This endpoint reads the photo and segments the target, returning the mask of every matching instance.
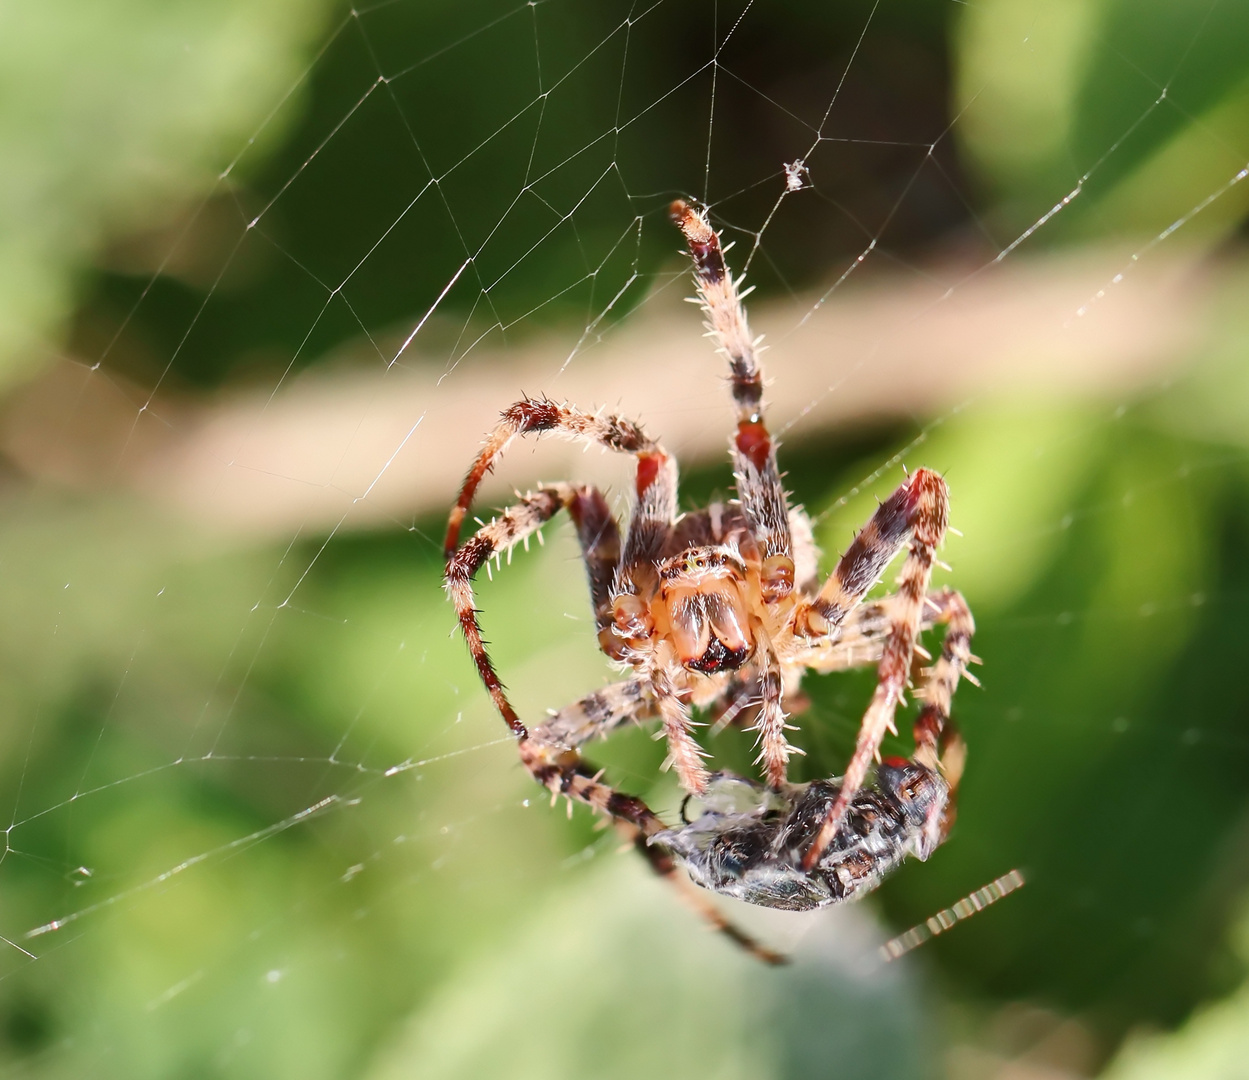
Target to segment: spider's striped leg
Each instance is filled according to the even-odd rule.
[[[597,737],[604,737],[617,727],[630,720],[641,720],[655,716],[656,704],[643,679],[636,676],[604,687],[571,704],[551,713],[546,720],[532,730],[532,739],[555,748],[575,749]]]
[[[784,598],[794,590],[794,567],[789,512],[776,459],[776,449],[763,420],[763,381],[757,354],[757,339],[752,336],[735,282],[724,260],[719,238],[705,216],[680,199],[670,205],[669,215],[684,234],[694,266],[696,286],[712,338],[730,363],[732,397],[738,413],[738,427],[731,447],[739,499],[761,548],[762,568],[761,574],[765,600],[770,602]]]
[[[948,515],[948,494],[943,480],[930,470],[920,470],[893,496],[882,505],[839,563],[838,570],[854,555],[856,567],[871,566],[871,546],[887,547],[886,538],[897,533],[910,533],[909,551],[897,583],[898,591],[888,599],[890,628],[878,667],[877,687],[863,718],[855,749],[842,780],[842,785],[802,863],[807,870],[814,866],[835,835],[850,801],[862,785],[886,731],[894,729],[894,715],[909,677],[925,599],[938,544],[944,536]],[[874,577],[861,581],[860,597],[874,581]],[[839,580],[836,572],[829,584],[841,589],[846,578]]]
[[[597,489],[588,486],[577,489],[568,507],[576,527],[589,582],[597,635],[601,648],[609,655],[614,656],[619,647],[619,640],[613,632],[612,587],[621,556],[621,541],[619,528],[603,496]]]
[[[614,634],[621,650],[619,656],[647,673],[668,745],[670,762],[684,790],[698,795],[706,789],[707,773],[702,761],[706,754],[693,738],[689,704],[681,696],[685,673],[668,642],[653,643],[654,624],[648,600],[658,586],[656,566],[676,518],[677,470],[675,461],[661,450],[639,455],[636,501],[613,590]]]
[[[533,533],[562,507],[575,505],[585,492],[567,484],[557,484],[525,495],[521,501],[484,526],[451,557],[446,568],[445,581],[478,671],[498,711],[518,740],[518,749],[522,762],[538,782],[556,794],[562,794],[582,802],[613,819],[627,824],[649,838],[667,827],[640,799],[616,792],[596,778],[574,750],[550,745],[531,737],[509,701],[483,642],[472,590],[472,577],[490,558],[505,551]]]
[[[948,491],[940,476],[928,469],[919,469],[879,505],[871,518],[850,544],[816,597],[795,612],[794,633],[811,639],[832,635],[882,575],[887,566],[910,539],[921,536],[934,549],[944,534],[948,513]]]
[[[662,721],[668,747],[668,762],[674,770],[682,787],[692,794],[702,794],[706,789],[708,774],[702,760],[708,755],[693,738],[690,708],[680,695],[679,686],[683,671],[669,643],[664,641],[655,648],[647,664],[647,675],[653,690],[658,713]]]
[[[659,447],[639,453],[636,476],[636,501],[629,521],[618,571],[612,590],[615,597],[624,594],[652,594],[658,583],[656,567],[677,515],[678,473],[676,461]],[[633,628],[622,624],[623,636],[649,637],[649,626],[643,634],[641,625]],[[644,623],[650,616],[643,616],[640,605],[626,605],[626,612],[641,616]]]
[[[665,849],[648,841],[656,832],[656,818],[641,801],[616,794],[589,775],[574,749],[631,719],[642,719],[653,715],[656,706],[640,678],[632,678],[608,686],[552,714],[546,722],[536,727],[522,750],[522,759],[540,782],[551,789],[578,799],[612,817],[656,874],[678,889],[684,901],[721,933],[765,963],[786,964],[787,958],[761,945],[726,919],[706,892],[688,880]]]
[[[516,504],[485,525],[449,558],[444,575],[445,586],[456,609],[458,619],[481,678],[495,706],[513,733],[519,738],[527,737],[527,730],[510,703],[486,649],[477,617],[472,586],[472,578],[493,556],[500,555],[535,532],[557,512],[576,497],[577,491],[569,484],[555,484],[526,495]]]
[[[882,600],[859,604],[842,622],[838,636],[834,639],[807,640],[802,651],[792,654],[794,660],[805,667],[822,674],[859,668],[879,662],[890,627],[887,602]],[[928,592],[923,605],[920,624],[921,634],[950,621],[948,608],[951,597],[962,598],[947,588]]]
[[[567,750],[545,744],[533,736],[519,739],[518,748],[522,762],[534,778],[556,796],[563,795],[581,802],[602,814],[635,830],[629,836],[649,839],[667,828],[640,798],[618,792],[602,782],[575,750]]]
[[[458,498],[450,513],[444,547],[444,555],[450,560],[456,548],[463,522],[479,485],[514,438],[530,433],[551,432],[588,443],[595,443],[618,452],[638,455],[638,491],[647,487],[668,455],[632,421],[615,415],[598,416],[585,413],[571,405],[561,405],[545,399],[531,400],[526,399],[515,403],[503,412],[499,423],[489,436],[466,476]],[[644,475],[649,478],[644,485]]]
[[[963,597],[957,592],[947,589],[926,598],[925,606],[933,612],[936,622],[947,624],[941,655],[926,673],[918,694],[925,701],[913,728],[915,747],[914,760],[931,769],[940,769],[949,788],[949,800],[943,813],[923,842],[920,857],[925,858],[945,840],[955,820],[957,792],[966,759],[966,746],[950,721],[952,699],[972,657],[970,645],[975,628],[973,616]]]
[[[785,737],[786,717],[782,704],[783,694],[783,683],[778,661],[770,646],[765,648],[759,680],[760,700],[759,712],[753,728],[756,732],[760,751],[757,763],[763,763],[769,786],[779,788],[786,782],[788,761],[791,754],[804,752],[791,745]]]

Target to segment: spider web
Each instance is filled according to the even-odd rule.
[[[1243,4],[924,4],[877,0],[781,10],[761,4],[418,4],[396,1],[346,11],[301,7],[284,74],[195,152],[217,179],[192,176],[131,207],[79,260],[64,344],[12,393],[0,434],[11,467],[4,526],[7,831],[0,868],[4,1060],[21,1075],[631,1075],[818,1075],[835,1056],[847,1075],[965,1074],[1019,1056],[1091,1075],[1134,1024],[1174,1022],[1240,978],[1226,930],[1242,888],[1248,743],[1231,678],[1244,651],[1246,519],[1241,228],[1249,173]],[[766,334],[769,415],[795,497],[811,511],[824,550],[835,553],[911,465],[947,474],[957,529],[943,554],[977,614],[985,690],[964,687],[955,706],[972,751],[957,834],[927,865],[907,867],[870,906],[803,919],[733,914],[803,958],[789,971],[763,973],[711,936],[589,817],[548,812],[480,689],[440,589],[440,528],[462,472],[499,410],[525,391],[637,415],[682,461],[685,507],[729,490],[724,374],[682,300],[693,290],[664,208],[678,195],[704,202],[752,286],[751,323]],[[604,682],[572,536],[562,524],[480,586],[491,650],[524,717],[572,700]],[[481,514],[539,478],[598,482],[625,513],[629,464],[553,442],[515,448],[478,500]],[[815,683],[797,735],[808,777],[841,769],[870,687],[870,673]],[[878,941],[1019,864],[1030,886],[896,968],[874,961]],[[647,732],[626,732],[589,755],[669,816],[680,799]],[[711,742],[721,765],[750,769],[750,735],[728,730]]]

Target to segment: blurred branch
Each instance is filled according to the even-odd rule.
[[[414,355],[420,341],[390,370],[314,370],[263,391],[238,392],[211,402],[155,397],[70,359],[58,362],[10,403],[0,423],[0,448],[33,479],[78,488],[121,484],[224,532],[269,538],[402,521],[446,506],[480,441],[503,408],[523,392],[566,398],[587,407],[604,405],[641,418],[687,464],[715,459],[725,451],[730,412],[727,395],[720,401],[710,351],[700,339],[695,315],[671,287],[560,370],[571,343],[548,338],[472,351],[447,373],[440,360]],[[819,429],[935,416],[970,399],[1013,394],[1111,399],[1140,390],[1194,359],[1204,340],[1213,300],[1230,267],[1175,250],[1133,268],[1130,290],[1109,287],[1126,254],[1099,248],[995,265],[978,274],[953,263],[840,288],[822,304],[816,295],[756,307],[751,321],[768,334],[769,407],[774,427],[791,439]],[[600,483],[623,475],[621,468],[569,444],[549,441],[491,480],[482,495],[487,503],[502,497],[509,483],[568,476]],[[1108,292],[1079,317],[1077,311],[1104,288]]]

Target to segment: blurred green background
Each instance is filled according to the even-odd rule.
[[[1249,653],[1249,397],[1245,163],[1249,158],[1249,3],[1164,0],[624,4],[391,2],[349,12],[321,0],[71,1],[0,9],[0,372],[10,397],[0,431],[30,426],[33,388],[65,369],[115,388],[132,432],[149,410],[176,433],[195,408],[251,393],[280,400],[298,372],[376,373],[454,279],[406,362],[494,383],[500,409],[517,395],[504,367],[483,373],[469,343],[555,342],[644,316],[651,291],[681,271],[662,209],[678,193],[706,199],[763,297],[820,295],[873,240],[861,276],[959,280],[1008,249],[1011,263],[1076,249],[1094,252],[1106,277],[1181,249],[1204,275],[1208,317],[1190,351],[1128,392],[1023,394],[989,388],[963,408],[827,431],[796,426],[783,450],[790,485],[835,553],[900,476],[893,457],[943,469],[954,493],[953,576],[976,610],[984,689],[963,688],[955,706],[971,752],[956,835],[928,864],[907,866],[867,906],[810,924],[765,920],[758,931],[793,948],[795,966],[766,972],[710,934],[584,813],[553,812],[522,771],[474,676],[440,590],[439,527],[452,491],[385,527],[287,527],[271,535],[207,529],[126,483],[129,439],[102,452],[86,481],[7,452],[0,529],[1,804],[10,807],[0,882],[0,1061],[20,1076],[967,1076],[1248,1076],[1249,733],[1240,667]],[[528,713],[565,703],[607,677],[587,628],[582,576],[564,526],[481,590],[500,669]],[[803,778],[840,772],[870,690],[871,674],[809,681],[812,708],[799,718]],[[889,969],[875,963],[875,944],[1018,865],[1028,888]],[[657,744],[634,730],[595,750],[612,778],[670,812],[677,801]],[[49,446],[90,437],[73,393],[42,400]],[[696,464],[682,480],[685,506],[729,489],[728,465]],[[712,744],[719,762],[747,770],[750,738],[730,730]],[[805,154],[813,187],[781,202],[782,164]],[[708,382],[707,422],[729,421]]]

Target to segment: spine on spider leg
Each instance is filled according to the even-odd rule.
[[[681,199],[669,207],[669,215],[685,237],[695,271],[696,285],[709,330],[729,362],[733,400],[739,417],[732,450],[740,500],[763,547],[763,557],[775,560],[766,568],[764,586],[769,600],[786,596],[793,588],[792,546],[786,501],[776,459],[776,447],[763,421],[763,381],[756,348],[736,284],[724,260],[719,238],[704,216]]]

